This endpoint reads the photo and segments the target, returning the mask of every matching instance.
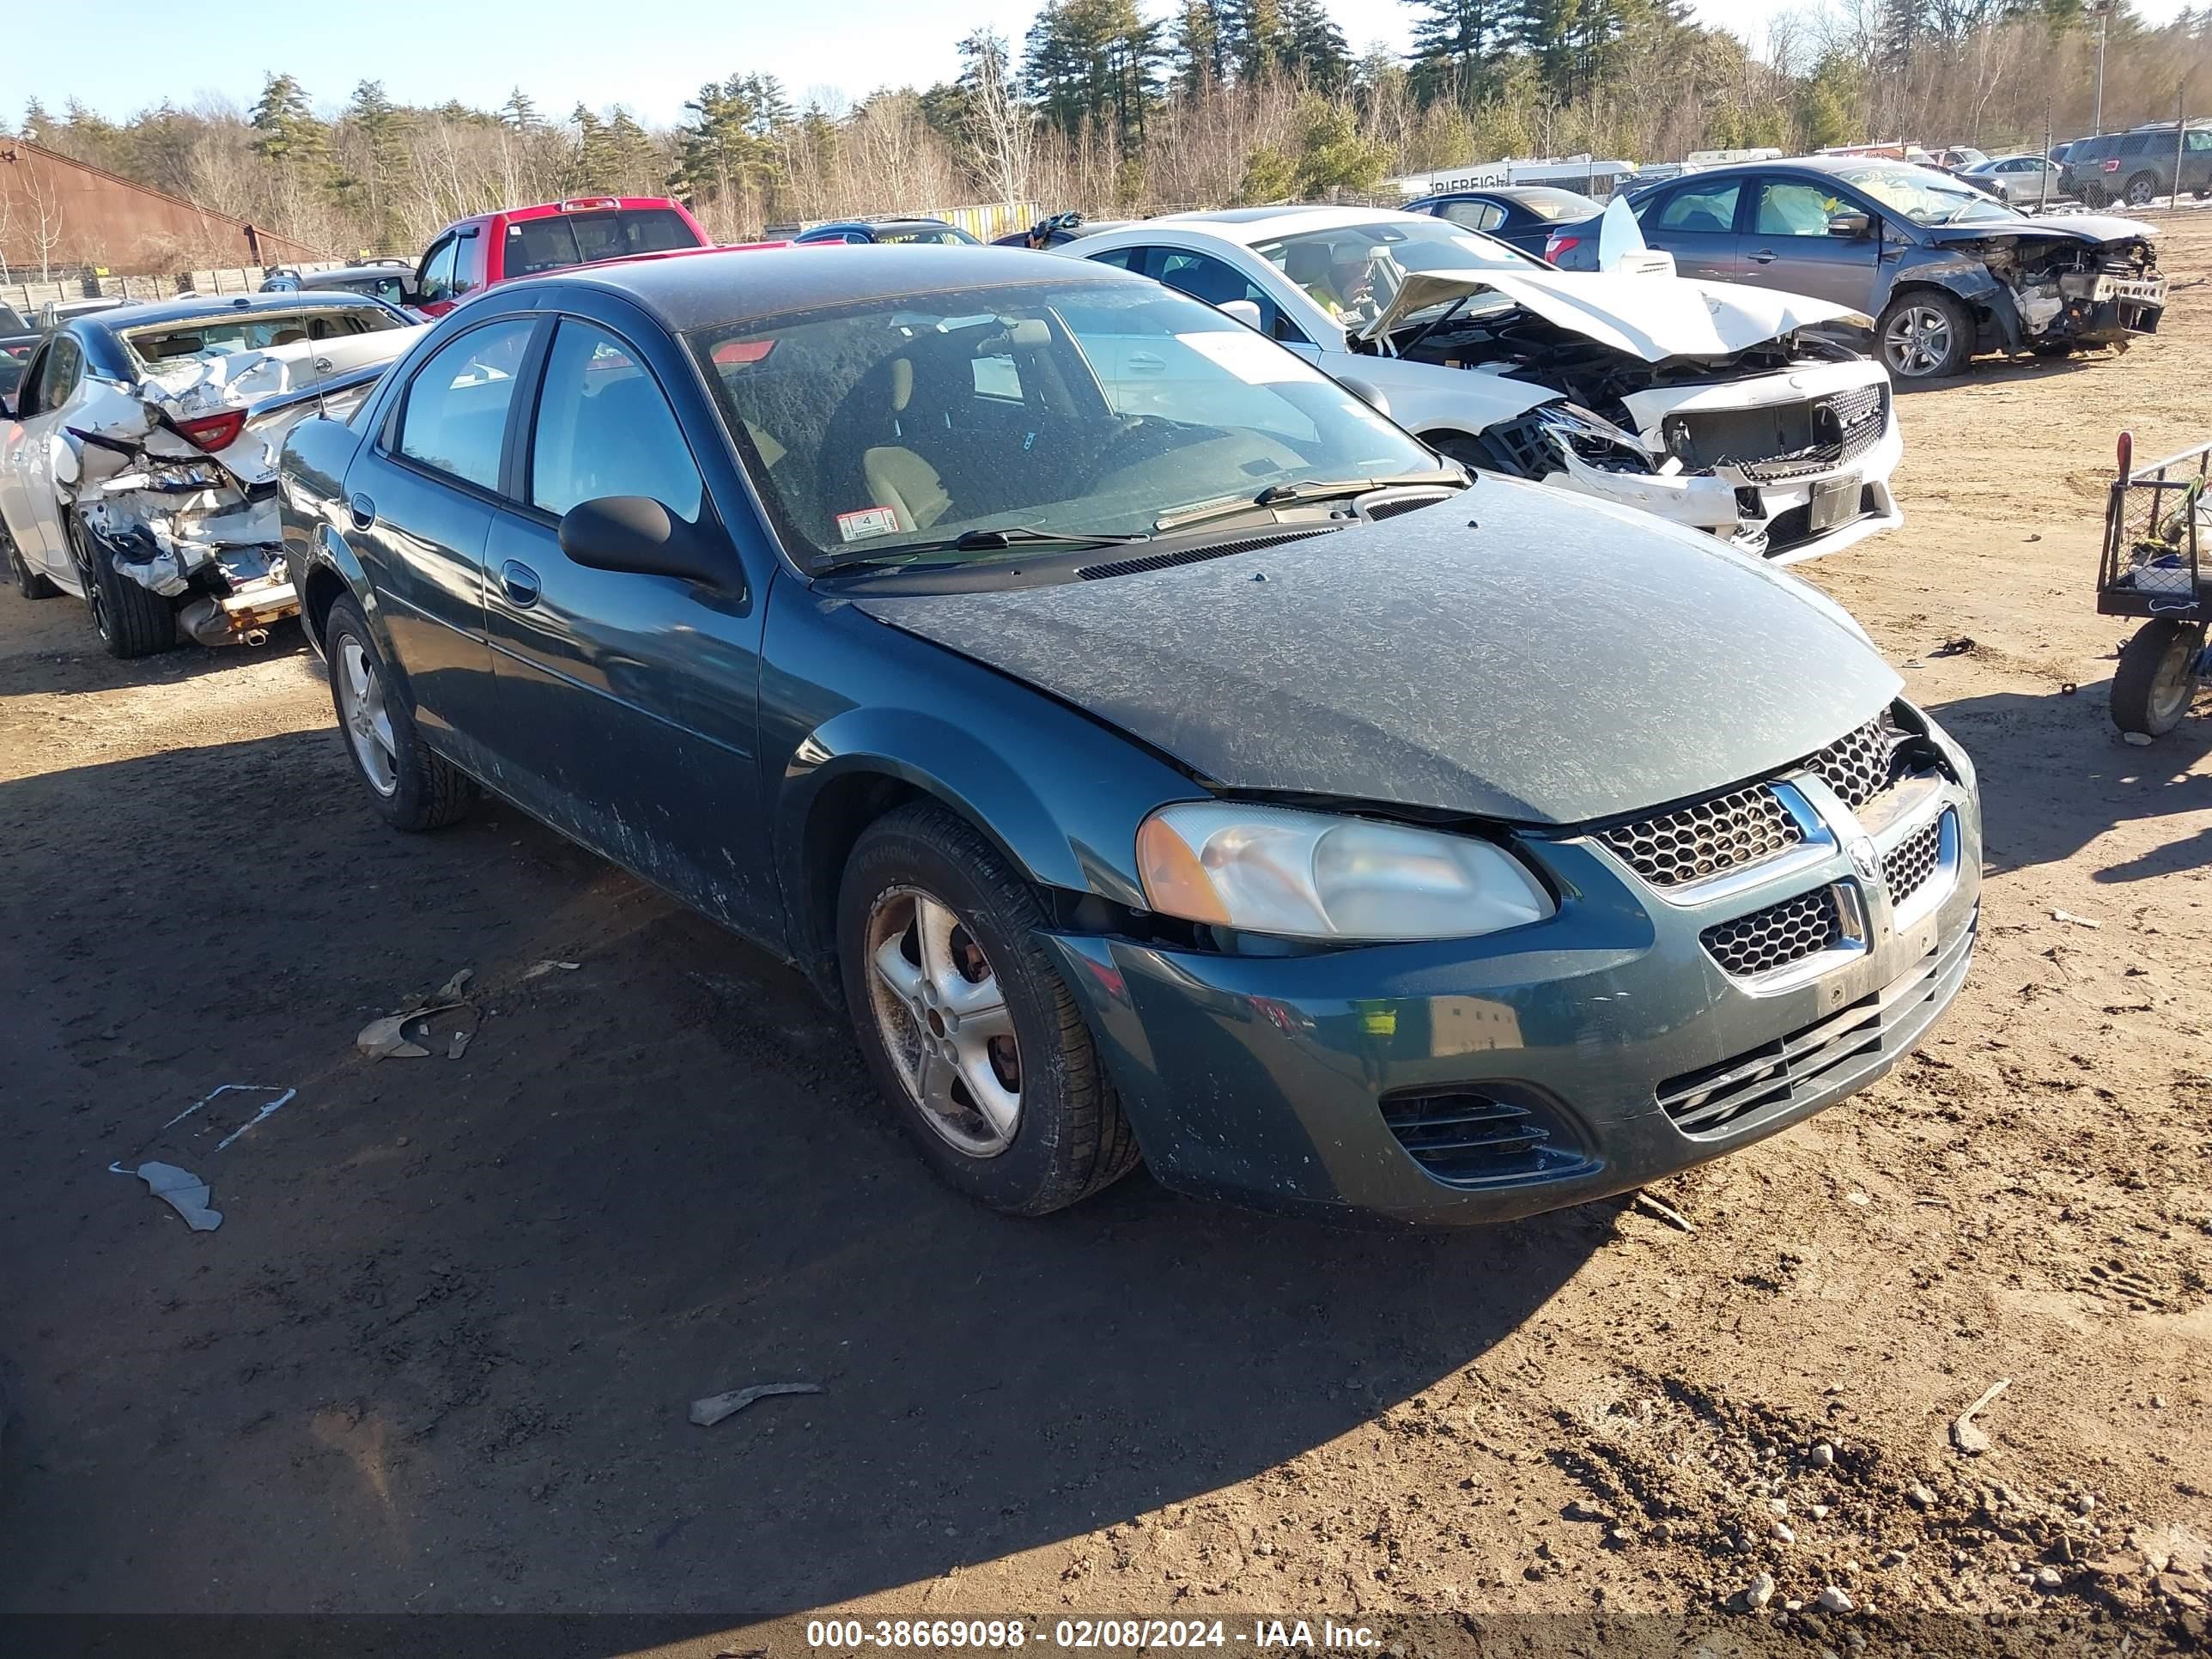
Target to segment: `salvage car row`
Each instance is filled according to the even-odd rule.
[[[281,581],[329,665],[335,715],[366,801],[397,829],[439,829],[492,792],[797,966],[847,1012],[875,1078],[925,1157],[958,1189],[1019,1214],[1060,1208],[1145,1161],[1170,1187],[1329,1216],[1485,1221],[1616,1193],[1769,1135],[1863,1086],[1917,1042],[1964,980],[1978,916],[1979,828],[1973,769],[1841,610],[1772,564],[1894,523],[1895,417],[1881,365],[1850,349],[1850,307],[1672,276],[1615,212],[1604,271],[1575,276],[1431,216],[1279,208],[1160,219],[1078,239],[1054,254],[941,246],[671,251],[489,282],[428,328],[373,298],[294,293],[76,320],[44,343],[0,462],[0,502],[20,580],[83,591],[112,649],[173,627],[227,635]]]

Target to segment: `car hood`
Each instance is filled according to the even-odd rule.
[[[1699,795],[1802,759],[1866,720],[1900,690],[1900,682],[1846,613],[1804,584],[1692,532],[1519,482],[1489,477],[1454,500],[1389,520],[1231,556],[1102,580],[994,591],[855,598],[866,614],[1017,678],[1119,728],[1218,787],[1412,805],[1528,824],[1575,824]]]
[[[1732,356],[1809,325],[1842,320],[1869,327],[1871,320],[1845,307],[1815,298],[1774,290],[1626,270],[1547,274],[1474,269],[1410,272],[1378,317],[1359,331],[1362,339],[1376,339],[1415,312],[1465,296],[1492,293],[1555,325],[1650,363],[1680,357],[1715,358]]]
[[[2158,227],[2118,216],[2087,214],[2070,214],[2031,219],[1924,228],[1923,234],[1936,245],[1986,240],[1996,237],[2041,237],[2097,246],[2141,240],[2154,241],[2161,234]]]

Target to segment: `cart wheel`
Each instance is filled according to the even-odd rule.
[[[2123,647],[2111,694],[2112,716],[2120,731],[2157,738],[2174,729],[2187,711],[2196,690],[2197,661],[2204,643],[2204,625],[2156,619],[2147,623]]]

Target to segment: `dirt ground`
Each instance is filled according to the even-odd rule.
[[[0,1449],[0,1612],[674,1611],[719,1629],[805,1612],[1401,1618],[1433,1632],[1493,1613],[1651,1615],[1719,1652],[1752,1631],[1886,1651],[1926,1618],[1921,1651],[1967,1651],[1993,1631],[2143,1653],[2201,1638],[2212,1513],[2212,717],[2146,749],[2122,745],[2106,714],[2119,623],[2094,614],[2091,580],[2115,434],[2153,454],[2212,439],[2212,224],[2181,215],[2165,257],[2179,285],[2162,336],[2122,357],[1996,368],[1904,398],[1905,529],[1803,569],[1850,606],[1980,764],[1990,856],[1982,951],[1963,998],[1925,1049],[1863,1097],[1659,1191],[1695,1231],[1622,1204],[1447,1237],[1346,1235],[1177,1200],[1141,1176],[1048,1222],[995,1218],[934,1186],[874,1099],[846,1034],[790,974],[506,809],[434,838],[386,834],[356,799],[313,659],[289,637],[260,653],[108,660],[76,606],[0,597],[0,1351],[19,1412]],[[366,1062],[355,1032],[467,966],[484,1018],[465,1056]],[[196,1235],[111,1161],[179,1162],[211,1181],[221,1230]],[[814,1382],[702,1431],[687,1403],[725,1388]],[[1978,1458],[1951,1448],[1949,1422],[2000,1380]],[[1784,1613],[1834,1586],[1858,1611],[1822,1620]],[[1728,1604],[1763,1571],[1777,1589],[1756,1620]],[[284,1089],[297,1094],[227,1146],[216,1145]]]

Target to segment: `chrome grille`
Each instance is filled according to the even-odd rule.
[[[1739,977],[1754,976],[1798,963],[1838,942],[1843,935],[1842,918],[1832,888],[1821,887],[1705,930],[1699,937],[1708,951],[1726,972]]]
[[[1815,401],[1812,406],[1813,430],[1825,440],[1798,452],[1743,465],[1746,476],[1760,482],[1774,482],[1823,472],[1849,463],[1867,451],[1880,439],[1887,425],[1887,392],[1882,386],[1872,386],[1850,389]]]
[[[1660,1083],[1656,1097],[1667,1116],[1686,1135],[1711,1137],[1749,1130],[1759,1122],[1813,1102],[1871,1065],[1899,1054],[1938,1006],[1955,991],[1972,957],[1978,918],[1970,918],[1963,928],[1887,986],[1826,1018],[1729,1060]]]
[[[1799,763],[1802,769],[1816,773],[1854,811],[1887,791],[1906,769],[1899,749],[1905,738],[1886,708],[1882,714]]]
[[[1888,388],[1879,385],[1850,388],[1802,401],[1732,410],[1689,410],[1667,417],[1663,430],[1668,450],[1692,471],[1731,464],[1756,483],[1772,483],[1830,471],[1859,457],[1880,440],[1888,424]]]
[[[1942,817],[1939,816],[1891,850],[1882,860],[1882,872],[1893,905],[1902,905],[1927,881],[1937,866],[1942,845]]]
[[[1761,783],[1601,833],[1601,839],[1640,876],[1656,887],[1672,887],[1763,860],[1803,842],[1804,832],[1770,787]]]

